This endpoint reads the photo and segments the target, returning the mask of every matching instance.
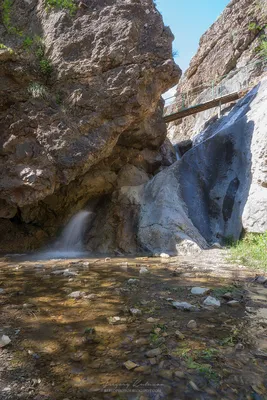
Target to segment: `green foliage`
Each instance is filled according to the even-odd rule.
[[[28,50],[30,49],[34,42],[34,39],[29,36],[26,36],[23,41],[23,47]]]
[[[262,29],[262,27],[255,22],[250,22],[248,27],[249,31],[260,32]]]
[[[71,16],[75,15],[75,14],[77,10],[77,6],[74,1],[75,0],[45,0],[45,5],[47,9],[55,8],[64,9],[68,10]]]
[[[251,233],[246,235],[244,239],[237,242],[232,246],[230,250],[231,254],[231,260],[235,262],[240,262],[245,265],[253,267],[259,267],[267,270],[267,232],[261,234],[253,234]]]
[[[22,36],[23,33],[16,28],[16,27],[12,25],[11,18],[11,13],[12,1],[10,0],[2,0],[2,20],[5,27],[10,34],[16,34],[20,36]]]
[[[48,59],[46,58],[42,58],[39,63],[40,69],[43,74],[48,77],[51,75],[53,69],[52,65]]]
[[[267,58],[267,37],[264,37],[264,39],[262,39],[260,46],[259,45],[258,50],[261,56],[264,56],[262,57]]]
[[[9,53],[12,54],[14,53],[13,49],[4,45],[5,44],[0,43],[0,49],[4,49],[8,50]]]
[[[37,82],[31,82],[28,87],[27,90],[33,98],[43,98],[47,97],[47,93],[48,94],[46,89],[45,86]]]

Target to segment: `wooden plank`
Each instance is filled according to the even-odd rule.
[[[215,107],[220,105],[221,104],[226,104],[230,102],[235,101],[243,97],[249,90],[250,89],[248,89],[237,92],[234,92],[230,94],[214,99],[205,103],[200,104],[184,109],[179,110],[179,111],[169,115],[164,116],[164,120],[166,124],[167,123],[198,113]]]

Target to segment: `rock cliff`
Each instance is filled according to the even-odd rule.
[[[217,124],[210,125],[197,139],[197,144],[178,161],[171,166],[155,176],[145,187],[143,201],[140,213],[140,220],[138,236],[141,243],[151,251],[165,251],[178,253],[181,242],[190,239],[202,248],[218,242],[223,245],[230,239],[239,239],[242,229],[252,232],[265,232],[267,228],[267,172],[266,168],[267,152],[267,76],[241,100],[237,104],[227,116],[221,118]]]
[[[267,51],[263,44],[266,40],[267,28],[267,4],[265,0],[232,0],[220,16],[200,39],[198,51],[192,59],[188,68],[178,86],[176,103],[168,108],[168,113],[177,108],[182,107],[182,93],[184,97],[183,101],[191,105],[196,104],[210,100],[215,93],[219,95],[227,94],[246,87],[253,87],[259,80],[265,69],[265,65],[262,61],[267,55]],[[169,124],[168,129],[168,136],[173,144],[191,138],[203,130],[208,123],[217,119],[217,109],[211,109]],[[225,113],[229,112],[229,104],[223,107]]]
[[[98,205],[100,211],[112,198],[112,193],[126,186],[135,186],[145,183],[161,165],[169,165],[172,150],[167,142],[163,145],[166,135],[166,128],[163,122],[161,94],[176,83],[181,75],[172,58],[172,33],[164,24],[152,0],[91,0],[59,2],[60,7],[54,7],[52,1],[14,0],[12,5],[8,2],[3,3],[0,28],[0,86],[1,93],[0,108],[0,232],[1,238],[0,251],[13,250],[28,250],[38,246],[55,235],[60,225],[86,204]],[[98,242],[94,247],[102,246]]]

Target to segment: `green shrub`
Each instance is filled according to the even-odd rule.
[[[263,269],[267,270],[267,232],[261,234],[256,234],[250,233],[245,236],[242,240],[238,241],[230,247],[231,256],[231,260],[235,262],[241,263],[248,266],[255,267],[259,267]]]
[[[39,63],[40,69],[43,74],[48,77],[51,75],[53,69],[52,65],[48,59],[46,58],[42,58]]]
[[[5,44],[0,43],[0,49],[4,49],[8,50],[9,53],[12,54],[14,53],[13,49],[4,45]]]
[[[16,34],[20,36],[22,36],[23,33],[16,28],[16,27],[12,25],[11,18],[11,13],[12,1],[10,0],[2,0],[2,20],[5,27],[10,34]]]
[[[55,8],[64,9],[68,10],[71,16],[72,14],[72,16],[76,13],[77,9],[77,6],[74,1],[75,0],[45,0],[45,5],[47,9]]]

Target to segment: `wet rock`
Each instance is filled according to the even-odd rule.
[[[85,294],[85,292],[79,291],[75,291],[71,293],[67,296],[74,299],[78,299],[82,298]]]
[[[195,320],[192,320],[188,322],[187,327],[191,329],[196,329],[197,328],[197,324]]]
[[[2,337],[0,339],[0,348],[2,348],[10,344],[11,343],[11,339],[6,335],[2,335]]]
[[[185,338],[185,336],[178,330],[176,330],[175,333],[176,338],[179,340],[184,340]]]
[[[135,316],[142,315],[142,311],[140,309],[132,308],[129,310],[132,315]]]
[[[206,306],[220,307],[221,304],[220,301],[213,297],[209,296],[204,300],[203,304]]]
[[[131,370],[136,368],[137,366],[138,368],[138,364],[135,363],[129,360],[124,363],[123,364],[127,370]]]
[[[158,376],[164,379],[168,380],[172,380],[173,376],[173,372],[170,370],[162,369],[164,370],[161,370],[158,374]]]
[[[241,306],[240,302],[235,300],[230,300],[232,301],[227,302],[227,305],[233,308],[237,308],[241,307]]]
[[[174,308],[181,309],[185,311],[191,311],[197,308],[193,305],[189,303],[185,302],[173,302],[172,304]]]
[[[160,348],[157,348],[150,350],[146,352],[146,356],[149,358],[152,358],[158,356],[162,353],[162,350]]]
[[[208,288],[198,287],[194,287],[191,289],[191,293],[195,295],[202,295],[206,293],[211,289]]]

